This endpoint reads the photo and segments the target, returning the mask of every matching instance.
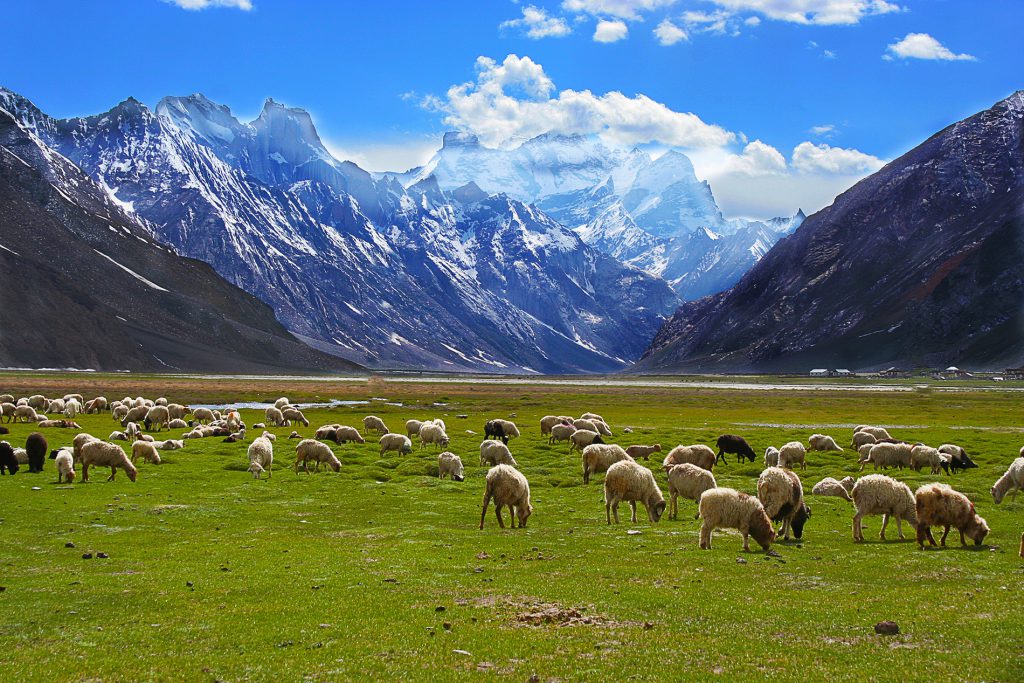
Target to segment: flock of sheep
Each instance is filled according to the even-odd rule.
[[[606,521],[618,523],[618,506],[624,502],[630,504],[632,521],[637,523],[637,503],[643,505],[651,522],[658,522],[666,510],[676,519],[679,498],[696,501],[701,524],[699,547],[710,550],[713,532],[724,527],[739,530],[746,551],[751,537],[767,552],[778,534],[800,538],[811,513],[796,468],[806,469],[807,451],[844,451],[832,437],[814,433],[806,446],[798,440],[767,449],[754,495],[717,485],[712,469],[730,453],[754,463],[757,455],[741,436],[723,435],[717,441],[718,452],[703,444],[675,446],[661,461],[671,503],[667,504],[652,469],[638,463],[661,451],[661,444],[621,446],[604,442],[613,433],[604,418],[593,412],[578,417],[550,415],[540,419],[540,432],[551,443],[568,442],[569,450],[580,452],[584,484],[603,471]],[[60,482],[73,482],[80,464],[83,482],[89,480],[89,467],[111,467],[110,481],[121,468],[134,483],[138,474],[137,461],[160,465],[160,451],[183,448],[187,439],[218,437],[233,443],[246,441],[246,426],[237,410],[219,411],[136,397],[109,402],[102,396],[86,402],[79,393],[52,400],[39,395],[18,399],[0,394],[0,410],[5,421],[35,422],[39,428],[81,429],[74,419],[79,413],[108,413],[122,426],[105,440],[80,432],[69,445],[50,451]],[[853,539],[863,541],[862,518],[882,514],[881,540],[892,517],[902,540],[904,520],[916,529],[918,545],[936,544],[930,528],[943,526],[942,546],[951,528],[959,530],[962,545],[968,538],[980,545],[990,529],[967,496],[940,482],[923,485],[915,492],[889,475],[873,473],[856,479],[827,477],[812,486],[811,495],[836,496],[853,503]],[[391,432],[381,418],[371,415],[363,418],[363,433],[349,425],[321,425],[310,439],[293,430],[289,438],[298,439],[293,470],[318,471],[322,464],[337,472],[342,465],[326,442],[364,444],[366,435],[376,431],[381,456],[390,451],[411,455],[416,437],[420,448],[439,447],[438,476],[461,482],[465,476],[462,458],[446,449],[450,442],[444,420],[407,420],[404,434]],[[488,467],[479,528],[483,529],[487,510],[493,500],[498,525],[504,529],[503,508],[508,508],[512,527],[525,527],[532,512],[529,484],[507,444],[522,435],[514,421],[495,419],[486,422],[478,465]],[[851,446],[857,449],[861,471],[870,463],[875,470],[889,468],[954,472],[976,466],[962,448],[948,443],[937,448],[895,440],[885,428],[863,425],[855,428]],[[265,421],[252,427],[264,431],[247,446],[248,470],[256,478],[271,477],[276,436],[265,428],[310,424],[300,409],[283,397],[265,410]],[[31,433],[22,449],[0,440],[0,472],[13,474],[25,463],[31,472],[42,472],[49,443],[40,431]],[[995,504],[1024,486],[1024,448],[991,490]],[[188,429],[181,440],[157,440],[147,432],[165,429]],[[131,456],[115,441],[131,442]],[[46,413],[60,413],[63,418],[49,419]],[[1020,552],[1024,558],[1024,534]]]

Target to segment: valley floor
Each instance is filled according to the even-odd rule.
[[[367,403],[307,410],[306,437],[324,422],[357,425],[372,412],[398,432],[406,419],[445,418],[454,451],[466,463],[466,482],[437,481],[437,449],[379,458],[376,444],[331,446],[343,464],[340,473],[294,474],[292,428],[278,428],[273,478],[256,481],[246,472],[245,445],[191,439],[183,451],[165,452],[161,466],[140,465],[137,483],[96,470],[89,484],[58,485],[51,460],[43,473],[0,477],[0,680],[202,681],[383,680],[673,680],[722,678],[793,680],[1020,680],[1024,665],[1024,561],[1018,558],[1024,497],[995,506],[988,491],[1023,446],[1020,393],[1004,390],[949,391],[943,386],[905,391],[781,390],[758,386],[696,386],[674,379],[645,384],[427,381],[158,377],[10,373],[0,375],[0,392],[152,397],[193,404],[273,400],[284,394],[297,403],[343,400]],[[852,505],[837,498],[807,497],[813,512],[801,542],[775,544],[776,555],[742,552],[740,536],[719,530],[712,551],[698,550],[694,503],[681,500],[679,520],[630,524],[626,505],[622,525],[605,524],[601,480],[583,486],[579,458],[538,434],[541,415],[599,412],[609,420],[616,443],[712,444],[720,433],[743,434],[759,453],[822,428],[845,447],[856,423],[892,425],[895,438],[963,445],[980,467],[954,476],[900,472],[911,488],[938,478],[968,494],[993,530],[982,548],[961,549],[953,531],[948,549],[921,552],[912,540],[879,542],[880,517],[868,518],[864,545],[851,542]],[[498,530],[492,509],[478,531],[484,473],[477,454],[485,420],[514,414],[523,434],[509,445],[531,485],[534,513],[525,530]],[[858,476],[855,453],[811,453],[802,477],[806,493],[823,476]],[[719,484],[753,493],[762,461],[740,465],[731,457],[714,471]],[[118,426],[108,415],[78,417],[85,431],[104,438]],[[879,637],[872,628],[883,619],[899,623],[900,635]],[[51,447],[69,445],[75,432],[47,429]],[[34,426],[8,425],[12,444],[20,447]],[[247,423],[263,421],[262,410],[244,410]]]

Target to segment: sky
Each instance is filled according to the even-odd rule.
[[[1018,33],[1024,21],[1023,0],[404,0],[0,0],[7,29],[0,44],[0,84],[28,97],[50,115],[61,117],[99,113],[132,96],[153,107],[164,96],[198,92],[227,105],[243,122],[256,118],[266,97],[311,111],[323,141],[336,155],[374,171],[403,170],[429,160],[445,130],[473,131],[489,146],[512,145],[543,132],[598,134],[608,142],[659,151],[675,147],[692,157],[699,177],[708,180],[726,216],[765,217],[818,210],[856,181],[948,125],[985,108],[1024,87],[1024,53]]]

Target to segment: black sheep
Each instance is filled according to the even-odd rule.
[[[504,444],[508,444],[508,438],[505,434],[502,424],[496,420],[490,420],[485,423],[485,440],[493,437],[497,440],[501,440]]]
[[[743,437],[727,434],[719,437],[717,443],[719,451],[717,455],[715,463],[720,459],[725,463],[725,454],[731,453],[737,455],[737,462],[741,463],[745,457],[751,462],[756,461],[756,456],[753,450]]]
[[[9,474],[13,475],[17,473],[19,466],[12,446],[7,441],[0,441],[0,474]]]
[[[27,437],[25,448],[29,463],[29,473],[42,473],[48,450],[48,443],[44,435],[38,432],[33,432]]]
[[[978,467],[974,461],[970,458],[962,447],[959,450],[959,454],[951,456],[948,466],[947,473],[951,472],[954,474],[958,472],[958,470],[964,470]],[[946,467],[944,463],[944,468]]]

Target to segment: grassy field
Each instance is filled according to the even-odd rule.
[[[336,399],[367,401],[364,405],[309,410],[305,437],[327,421],[358,425],[365,414],[378,414],[396,432],[408,418],[442,417],[467,470],[465,483],[436,480],[436,449],[380,458],[374,443],[332,447],[343,464],[340,473],[294,474],[291,428],[278,429],[273,478],[255,481],[246,472],[245,445],[193,439],[158,466],[141,465],[137,483],[96,470],[90,484],[58,485],[51,460],[45,473],[0,477],[0,680],[200,681],[393,680],[670,680],[693,679],[1020,681],[1024,675],[1024,562],[1016,556],[1024,521],[1024,497],[995,506],[987,490],[1024,444],[1020,394],[995,391],[848,392],[461,384],[404,384],[377,378],[336,382],[9,374],[0,376],[0,393],[142,395],[192,403],[271,400],[286,394],[295,402]],[[897,438],[963,445],[981,467],[952,477],[939,476],[970,496],[993,530],[982,549],[961,550],[954,531],[949,549],[921,552],[912,540],[877,542],[880,517],[867,518],[866,544],[851,542],[851,505],[837,498],[808,497],[813,512],[801,543],[775,544],[777,556],[742,552],[740,536],[720,530],[711,551],[698,550],[694,503],[682,500],[679,520],[631,524],[605,525],[601,481],[583,486],[579,458],[539,436],[538,419],[548,413],[578,414],[589,410],[606,416],[619,443],[712,443],[720,433],[742,433],[758,451],[821,430],[847,445],[854,423],[891,424]],[[535,511],[526,529],[499,531],[491,509],[483,531],[477,530],[485,469],[477,466],[483,422],[515,413],[524,435],[510,445],[530,483]],[[810,455],[804,491],[823,477],[856,474],[855,456],[849,452]],[[715,471],[719,484],[753,492],[762,463],[737,465],[732,456]],[[79,417],[85,431],[105,438],[118,425],[107,415]],[[899,623],[900,636],[877,636],[872,627],[883,619]],[[68,444],[76,432],[45,430],[52,447]],[[21,446],[32,427],[9,424],[11,444]],[[906,471],[898,475],[914,488],[935,477]],[[249,424],[262,420],[262,411],[242,411]]]

